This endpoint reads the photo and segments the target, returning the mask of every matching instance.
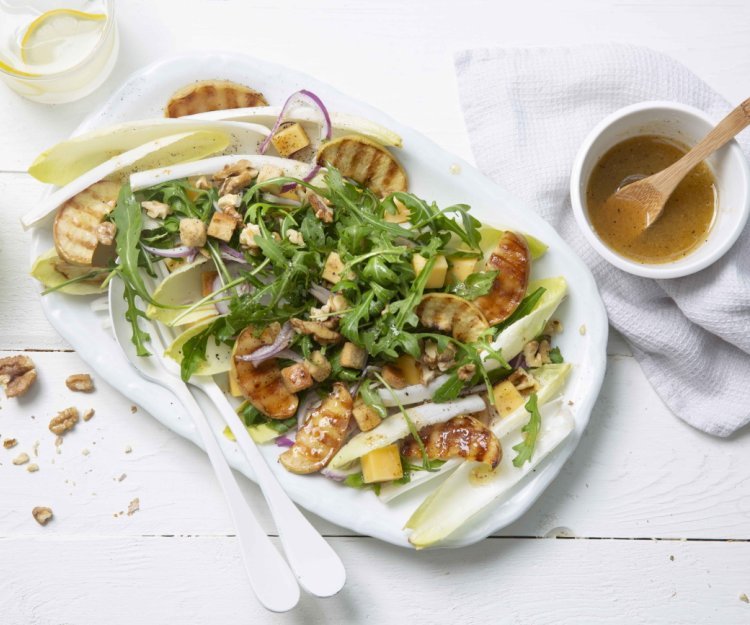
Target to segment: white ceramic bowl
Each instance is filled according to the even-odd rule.
[[[587,187],[592,170],[603,155],[616,144],[634,136],[652,134],[664,136],[691,147],[707,134],[719,120],[712,119],[702,111],[686,105],[671,102],[653,101],[628,106],[613,113],[599,123],[590,133],[582,145],[575,159],[571,176],[571,198],[574,214],[579,226],[590,243],[603,258],[620,269],[639,276],[654,278],[676,278],[694,273],[713,263],[729,250],[741,233],[750,215],[750,167],[738,143],[733,140],[710,157],[707,162],[716,179],[718,198],[718,210],[706,241],[682,259],[665,263],[644,264],[620,255],[603,243],[591,225],[585,201]]]

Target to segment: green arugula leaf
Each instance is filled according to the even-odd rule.
[[[367,486],[364,481],[364,477],[361,472],[348,475],[344,480],[343,483],[347,486],[354,488],[363,488]]]
[[[387,416],[387,410],[378,393],[371,388],[372,381],[368,379],[363,382],[359,389],[359,395],[364,403],[375,411],[381,419],[385,419]]]
[[[137,356],[141,357],[150,356],[151,354],[144,344],[150,340],[150,335],[146,332],[142,330],[138,324],[138,318],[141,317],[145,318],[145,313],[138,308],[135,300],[136,296],[135,292],[129,284],[125,281],[123,297],[127,303],[127,309],[125,313],[125,317],[132,327],[131,340],[135,346]]]
[[[188,382],[189,380],[206,360],[206,352],[209,338],[213,335],[215,322],[208,325],[204,330],[187,340],[182,348],[183,358],[181,362],[181,377],[184,382]]]
[[[451,293],[468,300],[472,300],[487,294],[490,290],[495,279],[499,273],[498,271],[486,271],[469,274],[465,282],[460,282],[454,285],[450,290]]]
[[[142,216],[140,204],[136,200],[128,183],[121,187],[115,207],[112,212],[113,220],[117,228],[116,241],[116,251],[119,258],[117,272],[134,293],[150,304],[160,305],[154,302],[145,286],[139,267],[140,248],[139,243],[142,225]]]
[[[301,222],[300,231],[307,246],[312,249],[321,248],[325,246],[325,233],[322,222],[309,211],[304,217]]]
[[[564,359],[561,353],[560,348],[556,346],[549,351],[549,357],[552,363],[556,364],[560,364],[564,362]]]
[[[533,393],[524,407],[530,414],[530,420],[522,429],[524,436],[523,441],[512,448],[517,454],[513,461],[513,465],[520,468],[523,464],[531,460],[534,450],[541,425],[541,415],[538,409],[537,402],[537,394]]]
[[[457,398],[465,385],[465,382],[459,379],[456,370],[449,375],[447,380],[438,388],[433,397],[433,401],[436,403],[443,403]]]
[[[527,315],[532,312],[537,303],[546,290],[544,287],[538,287],[535,291],[524,298],[514,312],[504,321],[496,326],[498,332],[500,332]]]
[[[265,422],[267,425],[280,434],[287,432],[293,428],[297,426],[297,417],[291,417],[284,420],[279,420],[267,418]]]

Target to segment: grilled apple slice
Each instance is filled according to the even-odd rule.
[[[511,231],[506,231],[501,237],[486,263],[486,270],[500,271],[493,283],[489,293],[474,300],[475,305],[483,312],[490,325],[498,324],[508,318],[516,309],[523,299],[527,290],[531,268],[531,255],[525,238]]]
[[[486,463],[493,469],[498,466],[502,458],[502,449],[499,441],[493,432],[474,416],[462,415],[441,423],[422,428],[419,433],[427,455],[431,459],[448,460],[454,458],[459,458]],[[413,436],[409,436],[403,443],[401,452],[405,457],[417,459],[421,458],[421,450]]]
[[[165,108],[165,116],[172,118],[218,110],[264,106],[268,104],[262,93],[240,84],[224,80],[209,80],[192,83],[180,89],[172,95]]]
[[[339,170],[342,175],[352,179],[366,186],[379,196],[384,197],[392,193],[406,191],[408,187],[407,175],[401,165],[387,149],[374,141],[359,135],[346,135],[322,145],[318,152],[317,159],[318,164],[322,166],[329,164]]]
[[[60,259],[73,265],[94,266],[106,266],[115,253],[114,241],[109,241],[97,230],[105,218],[113,209],[120,187],[119,183],[107,181],[100,181],[85,189],[68,200],[59,208],[54,222],[53,231],[55,246]]]
[[[488,322],[481,310],[472,303],[456,295],[447,293],[430,293],[423,297],[416,311],[421,324],[426,327],[450,333],[456,339],[465,343],[471,343],[477,340],[489,326]]]
[[[294,415],[298,407],[298,397],[287,389],[283,382],[283,378],[275,357],[256,365],[245,361],[235,359],[234,364],[238,384],[243,394],[253,406],[265,415],[273,419],[286,419]],[[281,329],[277,322],[267,327],[259,336],[255,336],[255,329],[251,327],[246,327],[237,339],[234,351],[235,356],[250,354],[262,346],[271,344]]]
[[[351,395],[345,385],[337,382],[333,385],[333,390],[309,416],[297,433],[294,445],[280,455],[279,460],[284,467],[292,473],[303,474],[314,473],[325,467],[342,446],[352,414],[353,402]]]

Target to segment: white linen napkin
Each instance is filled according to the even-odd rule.
[[[719,262],[692,276],[669,280],[652,280],[632,276],[608,264],[590,247],[576,225],[569,200],[569,176],[575,154],[591,128],[605,116],[623,106],[647,100],[671,100],[699,107],[718,120],[730,110],[730,104],[686,68],[663,54],[640,47],[616,44],[566,48],[469,50],[458,53],[455,60],[461,102],[476,163],[483,172],[522,199],[552,225],[592,269],[613,326],[625,336],[652,386],[673,412],[689,424],[712,435],[727,436],[750,421],[750,227],[746,228],[738,242]],[[739,137],[746,154],[750,146],[748,131]]]

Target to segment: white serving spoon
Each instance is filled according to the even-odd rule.
[[[278,530],[279,537],[290,565],[299,582],[305,590],[318,597],[332,596],[342,589],[346,580],[345,568],[338,555],[299,510],[279,484],[233,407],[211,377],[194,376],[189,383],[202,390],[214,404],[222,417],[234,434],[238,444],[252,468]],[[140,358],[136,356],[130,339],[131,327],[125,318],[126,306],[122,294],[122,283],[117,279],[120,288],[119,297],[113,297],[113,291],[117,287],[110,285],[110,319],[119,343],[125,342],[136,360],[135,366],[140,370],[143,360],[158,359],[161,366],[154,372],[159,376],[153,380],[166,387],[165,379],[175,381],[185,390],[185,385],[179,377],[179,367],[170,360],[163,360],[164,342],[159,340],[160,346],[153,342],[160,329],[154,324],[141,321],[152,338],[152,351],[160,351],[151,358]],[[166,374],[161,371],[161,367],[167,370]],[[131,356],[125,351],[131,361]]]
[[[200,407],[187,386],[166,364],[163,359],[164,346],[155,327],[145,328],[151,336],[150,347],[153,353],[152,357],[139,357],[131,340],[131,327],[125,318],[126,306],[123,298],[124,286],[121,280],[116,277],[110,282],[109,291],[110,320],[115,338],[128,360],[142,376],[155,382],[171,391],[183,405],[190,416],[201,438],[210,461],[223,492],[233,520],[248,578],[259,601],[267,608],[275,612],[284,612],[292,609],[299,602],[300,588],[291,570],[262,528],[244,498],[210,426]]]
[[[189,382],[205,392],[228,423],[240,447],[254,472],[278,530],[279,537],[290,565],[302,587],[310,593],[319,597],[332,596],[342,589],[346,580],[345,568],[338,555],[299,510],[279,484],[241,420],[221,390],[211,378],[195,377]]]

